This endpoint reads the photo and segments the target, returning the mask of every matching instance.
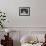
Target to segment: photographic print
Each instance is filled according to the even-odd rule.
[[[19,10],[19,16],[30,16],[30,7],[20,7]]]

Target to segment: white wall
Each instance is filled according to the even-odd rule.
[[[7,17],[8,21],[6,24],[6,27],[12,27],[14,28],[9,28],[7,29],[11,29],[12,32],[13,30],[16,31],[20,31],[20,36],[28,33],[30,34],[32,30],[33,31],[45,31],[44,33],[46,33],[46,5],[46,0],[0,0],[0,9],[5,12],[6,12]],[[19,16],[19,7],[30,7],[30,12],[31,10],[30,15],[31,16]],[[18,37],[17,32],[16,34],[17,39]],[[16,27],[18,28],[15,28]],[[36,32],[36,33],[37,33],[38,32]]]
[[[0,9],[3,11],[5,11],[8,19],[8,21],[6,25],[8,27],[46,27],[46,0],[0,0]],[[30,12],[31,10],[30,15],[31,16],[19,16],[19,7],[30,7]]]

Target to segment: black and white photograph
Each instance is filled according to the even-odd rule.
[[[20,7],[19,10],[19,16],[30,16],[30,7]]]

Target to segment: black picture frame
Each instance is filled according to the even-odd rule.
[[[30,16],[30,7],[19,7],[19,16]]]

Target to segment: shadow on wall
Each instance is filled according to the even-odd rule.
[[[20,41],[14,40],[13,41],[13,46],[21,46],[21,45]]]

